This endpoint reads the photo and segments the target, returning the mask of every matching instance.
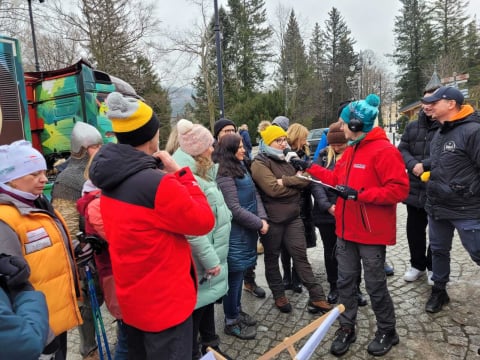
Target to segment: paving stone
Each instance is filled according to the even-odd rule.
[[[405,206],[399,203],[398,208],[397,235],[397,245],[387,248],[387,259],[395,267],[395,275],[387,278],[390,292],[395,305],[397,320],[397,330],[400,336],[400,343],[381,359],[385,360],[394,359],[450,360],[455,359],[480,360],[477,350],[480,346],[480,310],[477,303],[480,298],[480,268],[474,264],[462,246],[456,234],[453,242],[451,257],[452,261],[451,280],[447,287],[451,302],[438,314],[427,314],[424,309],[432,288],[427,283],[426,276],[409,284],[403,280],[403,274],[409,267],[409,253],[405,230],[406,214]],[[264,299],[259,299],[244,291],[242,295],[242,309],[258,320],[257,339],[245,341],[223,334],[223,306],[215,305],[217,330],[221,340],[221,348],[233,358],[239,360],[254,360],[284,339],[318,317],[307,312],[308,293],[305,288],[300,295],[287,290],[286,294],[293,306],[293,313],[283,314],[275,306],[265,278],[263,255],[259,255],[256,273],[258,284],[266,290],[268,296]],[[375,318],[370,304],[359,309],[357,321],[357,341],[342,358],[355,360],[372,359],[365,349],[373,338],[376,330]],[[329,288],[324,271],[322,241],[318,239],[316,248],[308,249],[308,255],[316,276],[328,293]],[[336,322],[311,358],[332,360],[337,358],[328,352],[337,326]],[[69,353],[66,360],[81,360],[78,350],[78,330],[71,330],[68,336]],[[114,347],[116,326],[106,309],[102,308],[106,330],[112,353]],[[291,359],[286,350],[278,359]],[[362,280],[362,290],[366,294]],[[298,344],[303,344],[306,339]]]

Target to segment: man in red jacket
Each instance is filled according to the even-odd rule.
[[[331,347],[331,353],[337,356],[342,355],[348,351],[350,344],[356,340],[355,327],[358,306],[356,295],[357,283],[363,262],[365,284],[376,317],[377,329],[375,337],[368,346],[368,352],[373,355],[380,356],[385,354],[399,342],[396,326],[394,306],[388,290],[384,266],[387,245],[394,245],[396,241],[396,205],[408,197],[409,183],[401,154],[389,141],[383,129],[373,126],[378,113],[379,97],[372,93],[364,100],[354,101],[343,109],[340,118],[349,146],[332,171],[318,165],[292,158],[291,162],[298,170],[305,170],[316,178],[333,187],[338,196],[335,212],[337,242],[338,280],[339,303],[344,304],[346,309],[339,317],[340,326]]]
[[[193,332],[191,316],[197,299],[197,278],[189,243],[184,235],[206,235],[214,226],[215,218],[205,197],[189,168],[180,168],[166,151],[158,151],[159,123],[151,108],[140,100],[124,97],[115,91],[106,98],[108,108],[107,115],[112,122],[112,126],[119,143],[105,145],[96,154],[90,167],[89,176],[92,183],[102,190],[100,209],[110,253],[118,301],[127,331],[129,359],[191,359],[192,336]]]

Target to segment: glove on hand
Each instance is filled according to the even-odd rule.
[[[83,243],[79,242],[75,247],[74,251],[75,255],[75,259],[77,263],[78,266],[82,266],[87,264],[89,261],[93,259],[93,249],[89,243]]]
[[[89,235],[85,236],[84,241],[90,245],[95,253],[95,254],[99,255],[98,254],[102,253],[102,251],[108,248],[108,243],[103,239],[97,236],[93,235]]]
[[[348,186],[344,185],[337,185],[335,188],[338,195],[342,198],[346,200],[357,200],[358,195],[358,191]]]
[[[5,283],[8,287],[14,287],[23,285],[24,283],[28,281],[30,274],[30,270],[27,263],[22,257],[6,255],[7,254],[0,254],[0,275],[4,279]]]
[[[32,286],[28,280],[30,275],[30,269],[27,263],[23,257],[13,256],[4,254],[0,254],[0,281],[8,290],[12,301],[19,292],[24,291],[33,290]]]
[[[312,163],[310,160],[303,160],[299,158],[295,158],[295,157],[290,159],[290,164],[298,171],[304,171],[311,167]]]

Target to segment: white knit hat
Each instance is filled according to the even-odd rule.
[[[178,136],[180,147],[183,151],[190,155],[195,156],[199,155],[206,151],[214,143],[214,139],[210,131],[203,126],[199,124],[194,124],[190,121],[185,119],[181,119],[177,124]]]
[[[46,161],[40,152],[33,148],[30,142],[23,140],[13,142],[9,145],[4,145],[0,146],[0,183],[4,184],[29,174],[47,169]]]

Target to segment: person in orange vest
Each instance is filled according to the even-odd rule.
[[[78,306],[77,299],[80,295],[80,291],[72,242],[68,233],[67,225],[62,217],[52,206],[42,193],[48,180],[46,176],[46,161],[40,152],[33,148],[29,142],[21,140],[8,145],[0,146],[0,232],[3,237],[0,247],[0,253],[24,257],[31,269],[30,281],[35,289],[41,291],[45,294],[48,306],[50,327],[60,344],[60,348],[55,355],[57,359],[66,359],[67,343],[67,331],[81,324],[82,320]]]

